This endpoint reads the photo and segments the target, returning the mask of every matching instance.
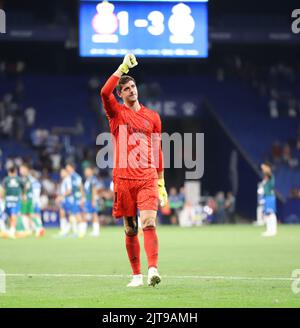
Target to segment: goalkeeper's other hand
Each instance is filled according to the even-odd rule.
[[[128,54],[124,56],[123,63],[119,66],[119,70],[124,74],[127,74],[130,68],[132,68],[138,65],[138,63],[134,54]]]
[[[166,206],[168,202],[168,195],[165,188],[165,183],[163,178],[159,178],[161,179],[158,179],[158,190],[160,205],[162,207]]]

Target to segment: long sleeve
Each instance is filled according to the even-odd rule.
[[[158,135],[156,137],[154,143],[155,146],[158,142],[157,148],[158,146],[158,161],[157,172],[161,172],[164,170],[163,155],[161,145],[161,130],[162,132],[161,120],[159,115],[158,113],[156,117],[157,117],[154,128],[154,133]]]
[[[112,118],[116,116],[120,105],[114,95],[113,92],[119,80],[118,76],[112,75],[107,81],[101,90],[101,96],[104,108],[105,111],[108,118]]]

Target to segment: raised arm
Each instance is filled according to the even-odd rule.
[[[113,93],[113,92],[117,85],[119,80],[122,75],[128,73],[129,69],[137,65],[137,62],[135,56],[131,54],[127,54],[124,58],[123,62],[113,74],[107,81],[101,90],[101,96],[105,111],[108,118],[112,118],[117,115],[119,107],[119,104]]]
[[[101,90],[101,96],[104,109],[108,118],[113,118],[117,113],[119,104],[113,93],[114,90],[118,83],[119,79],[114,73],[107,81]]]

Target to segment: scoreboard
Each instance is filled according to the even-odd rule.
[[[170,1],[140,0],[123,1],[119,0],[110,1],[88,0],[81,0],[79,6],[79,52],[81,57],[121,57],[130,51],[140,57],[153,57],[160,58],[165,57],[182,58],[186,57],[193,58],[208,57],[208,35],[207,0]]]

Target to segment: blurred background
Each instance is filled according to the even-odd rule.
[[[177,5],[176,0],[170,3],[139,1],[133,2],[113,1],[115,12],[124,13],[117,17],[122,27],[110,30],[96,21],[98,1],[55,0],[43,1],[0,0],[0,6],[6,14],[6,33],[0,33],[0,177],[4,179],[8,167],[14,162],[18,167],[23,162],[29,163],[42,183],[42,206],[43,220],[46,226],[57,225],[59,217],[56,199],[58,193],[59,171],[67,160],[75,161],[79,174],[88,165],[93,165],[95,174],[104,187],[99,195],[99,214],[102,224],[115,224],[111,217],[112,195],[110,191],[111,171],[96,168],[96,156],[101,147],[95,144],[98,133],[110,131],[102,106],[99,92],[104,83],[120,64],[127,44],[130,51],[134,48],[140,65],[130,72],[137,82],[141,102],[160,112],[164,133],[204,133],[204,176],[196,181],[185,181],[185,169],[170,168],[164,172],[170,199],[169,207],[160,210],[160,223],[186,226],[217,223],[256,222],[258,184],[261,180],[260,163],[270,161],[275,175],[278,218],[281,223],[300,223],[300,33],[292,33],[292,23],[298,19],[291,14],[299,6],[299,1],[249,1],[213,0],[206,2],[188,1],[184,2],[191,10],[185,19],[175,17],[172,24],[170,8]],[[171,44],[176,45],[176,37],[192,38],[190,51],[186,45],[179,51],[165,49]],[[163,13],[174,39],[158,29],[163,22],[157,11]],[[195,144],[183,153],[188,157],[195,156]],[[101,33],[110,36],[115,35],[115,40],[103,41]],[[91,51],[90,40],[94,40],[98,48]],[[154,29],[144,33],[147,24]],[[152,11],[156,12],[153,17],[144,16]],[[136,14],[135,25],[129,20]],[[199,5],[206,7],[198,12]],[[185,11],[187,7],[178,8]]]

